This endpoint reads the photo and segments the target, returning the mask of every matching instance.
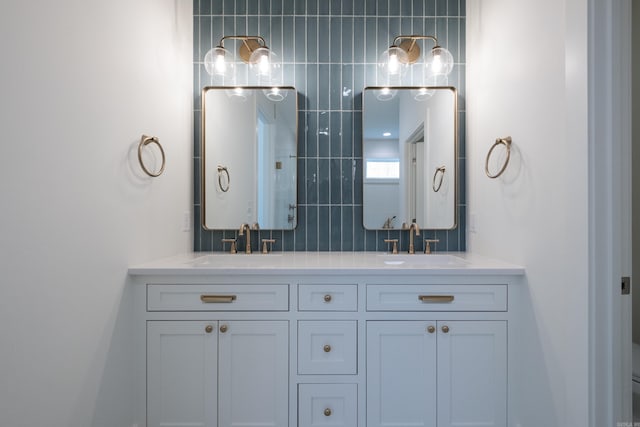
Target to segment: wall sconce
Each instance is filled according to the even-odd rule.
[[[392,84],[399,83],[400,79],[406,72],[409,65],[417,62],[420,56],[420,48],[417,43],[417,40],[430,40],[434,42],[434,47],[425,55],[424,70],[427,79],[439,76],[446,76],[451,73],[454,63],[452,54],[446,49],[438,45],[438,42],[435,36],[411,35],[401,35],[394,38],[393,44],[380,55],[378,66],[380,72],[386,83]]]
[[[232,82],[235,82],[235,67],[233,54],[224,47],[225,40],[238,40],[242,41],[238,49],[238,55],[244,63],[248,64],[254,75],[257,77],[260,84],[271,85],[279,83],[279,73],[281,66],[276,54],[268,48],[264,39],[259,36],[224,36],[217,46],[207,52],[204,58],[204,63],[206,71],[211,75],[223,81],[230,78]]]

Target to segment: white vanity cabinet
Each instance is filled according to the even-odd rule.
[[[472,427],[489,426],[493,427],[506,426],[507,378],[506,321],[368,321],[367,326],[367,427],[436,426],[441,427],[468,426]]]
[[[384,320],[367,320],[367,427],[431,426],[444,427],[464,426],[473,427],[506,427],[507,421],[507,323],[502,314],[507,311],[507,285],[369,285],[367,289],[367,311],[388,313]],[[418,312],[417,320],[403,321],[407,311]]]
[[[284,427],[288,426],[289,356],[289,322],[285,320],[228,320],[230,312],[244,310],[249,304],[253,314],[233,318],[253,318],[260,310],[273,311],[288,307],[288,285],[256,287],[252,285],[224,286],[148,285],[148,308],[157,309],[160,302],[161,310],[155,318],[189,318],[189,311],[205,311],[209,320],[147,320],[147,427],[176,426],[228,427],[241,426],[263,426]]]
[[[133,269],[136,306],[137,365],[137,413],[135,423],[142,427],[258,427],[406,427],[504,427],[517,424],[517,399],[509,399],[520,387],[512,383],[517,365],[518,314],[519,282],[523,269],[512,266],[467,263],[463,268],[382,267],[379,254],[295,254],[270,257],[257,255],[219,256],[223,263],[236,262],[230,267],[195,268],[184,262]],[[216,255],[208,256],[206,265],[215,265]],[[260,267],[261,260],[283,265]],[[253,267],[239,267],[243,259]]]

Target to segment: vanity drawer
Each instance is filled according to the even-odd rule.
[[[147,311],[288,311],[289,305],[288,284],[270,284],[268,285],[147,285]]]
[[[305,284],[300,284],[298,288],[298,310],[303,311],[357,311],[357,285],[353,284],[345,285],[327,285]]]
[[[298,374],[357,374],[357,321],[298,321]]]
[[[324,426],[339,427],[353,427],[357,426],[357,384],[300,384],[298,392],[299,425],[307,427],[320,427]]]
[[[367,311],[507,311],[507,285],[367,285]]]

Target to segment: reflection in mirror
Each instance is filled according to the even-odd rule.
[[[202,94],[202,224],[205,229],[237,229],[241,223],[258,224],[261,229],[294,229],[296,225],[297,127],[297,94],[293,87],[268,88],[264,87],[205,87]]]
[[[457,181],[457,93],[454,87],[430,87],[424,88],[394,87],[390,88],[370,87],[363,91],[363,222],[366,229],[398,229],[415,221],[423,229],[451,229],[456,227]]]

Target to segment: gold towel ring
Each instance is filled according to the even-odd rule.
[[[144,172],[148,175],[152,177],[156,177],[160,176],[163,172],[165,168],[165,154],[163,148],[159,142],[159,138],[145,135],[142,135],[141,140],[138,147],[138,156],[139,162]],[[145,165],[142,158],[142,153],[143,147],[151,143],[155,143],[159,148],[161,153],[162,159],[160,170],[156,173],[149,171]]]
[[[508,136],[504,138],[497,138],[495,142],[490,149],[487,154],[485,164],[485,172],[488,177],[492,179],[496,178],[502,175],[504,171],[505,171],[510,159],[510,148],[512,141],[512,137]],[[489,160],[493,151],[497,146],[502,144],[505,145],[507,154],[506,158],[504,163],[500,169],[496,174],[492,175],[489,171]]]
[[[230,177],[228,169],[226,166],[218,165],[217,167],[218,179],[218,183],[219,187],[222,192],[227,192],[229,191],[230,183]],[[223,172],[226,176],[226,185],[223,185],[222,180],[222,178]]]
[[[433,174],[432,187],[434,192],[438,192],[440,189],[442,185],[444,176],[446,169],[444,165],[437,168],[436,169],[434,175]],[[441,172],[439,181],[437,185],[436,184],[436,176],[437,178],[439,172]]]

